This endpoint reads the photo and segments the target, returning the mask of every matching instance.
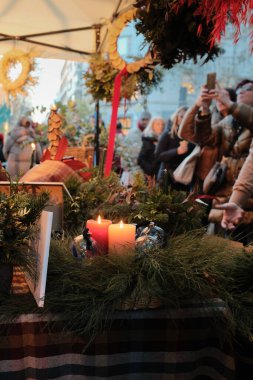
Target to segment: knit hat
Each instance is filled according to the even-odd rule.
[[[151,118],[151,113],[147,111],[143,111],[140,116],[140,121],[142,119],[146,119],[150,120]]]

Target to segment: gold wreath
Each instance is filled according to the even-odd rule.
[[[134,8],[120,15],[115,22],[111,25],[109,32],[108,41],[108,51],[110,60],[113,66],[119,70],[122,70],[125,66],[128,73],[132,73],[137,72],[142,68],[148,65],[153,63],[153,60],[149,51],[145,57],[134,62],[128,63],[119,55],[117,45],[118,38],[124,28],[128,22],[134,19],[136,15],[137,9]]]
[[[4,54],[0,62],[0,83],[2,84],[3,88],[6,93],[11,95],[15,98],[18,93],[24,95],[28,95],[24,88],[29,85],[33,85],[37,83],[37,78],[31,76],[30,73],[33,69],[34,63],[34,53],[27,53],[21,50],[13,49]],[[21,64],[22,69],[20,74],[14,81],[9,78],[8,75],[11,66],[17,64],[17,63]]]

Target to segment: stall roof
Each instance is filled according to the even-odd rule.
[[[133,0],[1,0],[0,5],[0,55],[15,47],[19,49],[28,50],[35,48],[38,56],[45,58],[51,58],[77,60],[85,60],[89,54],[96,52],[96,30],[101,29],[100,40],[100,49],[103,49],[108,24],[116,15],[129,7],[133,2]]]

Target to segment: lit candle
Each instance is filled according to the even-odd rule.
[[[125,224],[121,221],[120,223],[116,224],[111,224],[109,227],[109,253],[122,254],[126,253],[130,251],[134,251],[135,247],[135,237],[136,229],[135,225],[131,224]]]
[[[100,216],[98,216],[98,220],[88,220],[86,224],[86,228],[88,228],[90,233],[92,234],[92,238],[96,241],[98,251],[102,253],[107,253],[108,251],[108,229],[109,225],[113,222],[111,220],[103,219],[102,220]]]
[[[32,153],[31,158],[31,162],[30,167],[31,169],[34,165],[35,151],[36,146],[35,143],[31,143]]]

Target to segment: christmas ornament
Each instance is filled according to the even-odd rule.
[[[92,238],[88,228],[85,228],[82,235],[79,235],[75,237],[71,245],[71,252],[73,256],[79,259],[81,259],[87,257],[91,257],[96,254],[97,254],[98,250],[97,249],[97,245],[96,241]]]
[[[157,226],[155,226],[154,222],[150,222],[148,226],[146,227],[142,227],[137,229],[137,234],[136,245],[137,249],[139,248],[143,250],[149,250],[153,248],[161,248],[165,246],[166,244],[166,236],[165,231],[161,228]]]

